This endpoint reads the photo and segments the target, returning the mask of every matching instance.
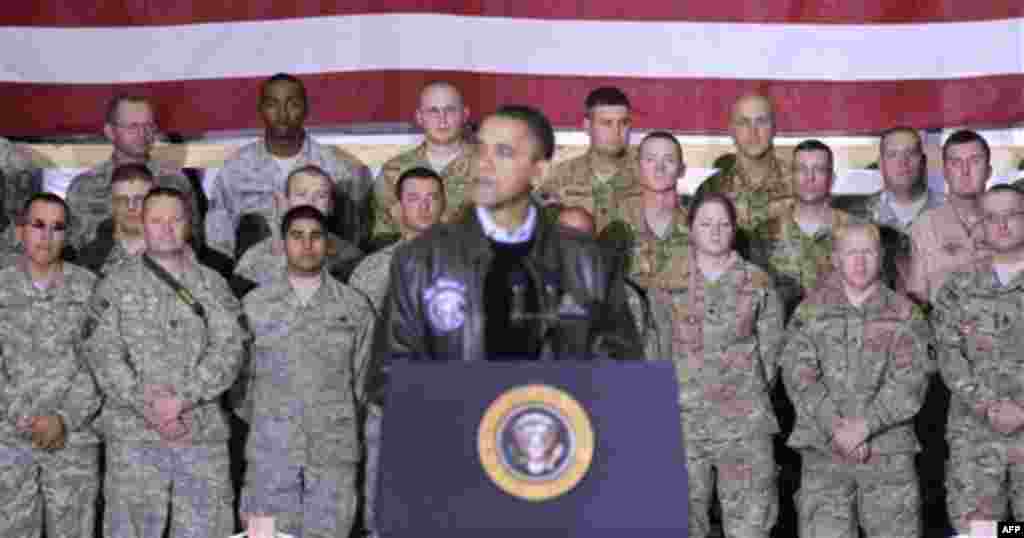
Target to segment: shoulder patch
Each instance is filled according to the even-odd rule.
[[[752,286],[756,289],[762,289],[767,288],[771,285],[771,280],[767,273],[761,270],[753,271],[751,278],[751,282]]]

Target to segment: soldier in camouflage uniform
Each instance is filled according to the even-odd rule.
[[[287,255],[287,271],[246,296],[243,305],[253,333],[253,376],[250,386],[254,409],[246,456],[248,466],[242,498],[242,510],[247,516],[250,537],[259,538],[258,529],[265,527],[268,517],[280,531],[302,538],[329,538],[347,536],[355,520],[357,500],[356,480],[360,455],[358,422],[362,382],[360,378],[369,355],[375,311],[363,294],[333,279],[326,272],[326,219],[316,208],[301,206],[286,213],[281,230]]]
[[[936,333],[940,372],[952,395],[946,436],[950,446],[950,457],[947,468],[948,511],[954,526],[961,534],[968,534],[971,520],[994,521],[1024,518],[1024,382],[1021,377],[1024,345],[1024,194],[1012,187],[998,186],[984,195],[981,202],[985,240],[993,252],[993,256],[953,271],[936,294],[932,318]],[[1012,508],[1012,518],[1007,512],[1007,504]]]
[[[395,250],[400,245],[413,239],[439,222],[445,207],[445,183],[441,176],[429,168],[417,167],[406,170],[400,175],[396,185],[396,192],[399,205],[399,220],[403,235],[402,240],[380,250],[361,261],[350,277],[349,284],[366,295],[370,300],[376,313],[380,313],[389,288],[390,263]],[[375,530],[375,495],[382,409],[376,405],[368,405],[364,434],[366,449],[366,464],[364,476],[364,527],[373,534]]]
[[[68,216],[66,204],[52,193],[31,197],[25,206],[27,254],[15,264],[0,271],[0,506],[4,507],[0,522],[0,536],[16,538],[41,537],[45,523],[47,537],[92,538],[95,530],[96,502],[99,490],[99,440],[91,425],[102,401],[92,377],[79,352],[88,314],[87,307],[96,278],[88,271],[60,260]]]
[[[623,194],[636,186],[639,174],[636,155],[629,147],[629,135],[632,123],[630,102],[622,91],[613,87],[602,87],[591,91],[585,102],[585,114],[583,125],[590,139],[590,147],[584,155],[558,164],[551,169],[538,186],[538,194],[543,201],[557,203],[567,207],[582,207],[595,217],[598,230],[603,230],[610,222],[621,219],[618,209]]]
[[[12,223],[24,207],[25,202],[34,195],[43,191],[43,179],[42,170],[35,166],[28,151],[15,145],[6,139],[0,137],[0,199],[3,203],[0,209],[0,223]],[[4,225],[0,224],[0,230],[4,229]]]
[[[749,234],[768,220],[769,204],[777,199],[795,195],[791,166],[775,154],[774,139],[776,128],[776,118],[773,103],[769,98],[759,95],[746,95],[737,100],[731,108],[729,130],[736,147],[736,153],[731,166],[720,171],[703,182],[698,189],[698,194],[705,192],[721,192],[727,194],[736,205],[739,228],[737,236],[737,247],[742,255],[749,256],[748,248],[753,239]]]
[[[243,147],[225,162],[224,166],[208,186],[209,206],[205,221],[206,238],[210,246],[235,259],[240,258],[245,248],[263,238],[254,238],[245,245],[237,244],[238,235],[246,235],[248,231],[240,228],[240,221],[248,215],[261,219],[268,229],[273,229],[280,218],[280,213],[275,215],[274,195],[285,190],[286,179],[293,170],[309,165],[314,165],[327,172],[335,183],[335,208],[342,238],[357,244],[366,239],[368,211],[366,207],[372,184],[368,169],[353,156],[337,148],[320,145],[303,128],[308,112],[308,98],[302,82],[291,75],[277,74],[262,83],[259,108],[264,127],[264,138]]]
[[[148,193],[142,209],[146,250],[100,282],[92,300],[95,327],[85,345],[92,370],[106,399],[99,423],[107,443],[104,535],[113,538],[159,538],[168,530],[170,537],[226,537],[234,529],[233,498],[229,469],[227,416],[221,407],[220,397],[235,381],[242,361],[247,333],[240,321],[242,310],[221,275],[197,263],[185,243],[189,218],[186,197],[180,192],[159,188]]]
[[[309,165],[294,170],[288,177],[281,191],[274,194],[277,213],[282,215],[292,208],[304,205],[311,205],[329,217],[333,211],[333,182],[326,172],[315,166]],[[278,278],[284,271],[287,264],[284,249],[284,240],[278,232],[248,249],[241,257],[235,269],[235,278],[231,285],[239,296],[253,287],[264,285]],[[327,271],[344,281],[362,256],[361,251],[351,243],[328,231],[326,257]],[[238,281],[243,279],[248,284],[243,284]]]
[[[804,296],[826,278],[833,268],[831,257],[833,245],[833,231],[848,223],[852,217],[842,211],[830,207],[830,194],[833,181],[832,152],[827,146],[816,140],[808,140],[799,144],[794,151],[793,178],[797,191],[795,196],[773,200],[768,207],[767,218],[749,235],[755,240],[751,245],[751,261],[766,269],[774,278],[788,318]]]
[[[375,222],[373,232],[375,237],[397,238],[405,233],[400,224],[396,185],[403,172],[418,167],[433,170],[444,179],[445,205],[442,222],[451,222],[462,216],[472,200],[471,188],[475,180],[476,146],[470,141],[467,124],[470,112],[457,88],[449,82],[432,82],[421,89],[415,122],[424,132],[424,141],[418,146],[392,158],[384,164],[375,184]]]
[[[83,247],[76,258],[76,262],[101,276],[115,271],[122,265],[143,251],[145,247],[142,225],[142,203],[146,195],[155,187],[155,180],[151,172],[143,165],[133,163],[119,166],[114,171],[111,178],[112,206],[113,216],[111,220],[102,224],[97,231],[96,238]]]
[[[781,309],[767,273],[739,257],[732,245],[735,232],[735,212],[727,196],[710,192],[695,200],[688,224],[694,243],[689,256],[673,256],[649,289],[657,300],[671,306],[672,356],[679,376],[681,409],[689,478],[689,536],[705,538],[710,532],[709,508],[715,490],[720,501],[725,536],[733,537],[768,537],[778,515],[778,495],[771,437],[779,430],[768,393],[776,375],[776,358],[783,334]]]
[[[190,180],[176,166],[151,159],[151,153],[158,129],[151,104],[145,98],[133,96],[118,96],[112,100],[108,108],[103,132],[113,145],[112,157],[94,168],[75,177],[70,184],[65,197],[76,220],[69,243],[76,249],[93,240],[101,223],[111,217],[111,182],[113,171],[118,165],[130,163],[144,164],[156,179],[156,185],[178,190],[189,195],[191,208],[193,237],[199,237],[201,230],[201,216],[198,210],[198,201]]]
[[[922,303],[928,303],[952,270],[985,258],[989,254],[982,238],[980,198],[992,173],[990,148],[984,138],[972,131],[962,130],[950,136],[943,145],[943,170],[947,186],[946,203],[923,214],[910,228],[912,250],[908,292]]]
[[[786,388],[797,409],[797,423],[787,444],[801,452],[803,463],[800,490],[797,496],[800,536],[857,538],[859,526],[867,538],[899,538],[921,536],[920,493],[913,459],[920,448],[913,429],[913,419],[923,403],[928,376],[936,368],[926,352],[931,332],[921,310],[908,298],[891,290],[880,282],[881,250],[878,228],[871,224],[854,224],[835,230],[835,261],[838,271],[806,297],[793,316],[781,361]]]

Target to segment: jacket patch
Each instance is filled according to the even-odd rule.
[[[424,293],[424,299],[426,306],[427,317],[432,327],[439,332],[449,332],[461,328],[465,322],[467,309],[466,300],[466,289],[465,284],[446,277],[439,277]]]

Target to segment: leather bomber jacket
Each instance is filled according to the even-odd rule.
[[[485,360],[485,334],[484,281],[494,254],[474,211],[467,211],[464,218],[457,222],[436,225],[422,236],[399,247],[395,252],[390,269],[390,287],[376,331],[373,358],[367,377],[367,393],[372,401],[383,403],[391,363],[404,360]],[[533,281],[541,311],[553,314],[539,323],[538,345],[541,360],[643,359],[643,346],[628,308],[622,275],[613,257],[602,251],[596,240],[579,232],[559,226],[554,219],[538,211],[533,246],[523,262]]]

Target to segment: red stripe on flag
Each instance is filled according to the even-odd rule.
[[[640,128],[662,128],[684,133],[724,134],[729,106],[738,96],[751,91],[765,92],[776,99],[779,130],[788,133],[870,134],[896,124],[933,128],[964,125],[1003,126],[1024,122],[1024,74],[937,81],[834,82],[743,81],[724,79],[659,79],[496,75],[419,71],[381,71],[302,76],[311,99],[310,125],[330,126],[368,122],[412,122],[419,88],[428,80],[449,79],[462,89],[475,118],[503,103],[526,103],[542,108],[558,127],[579,127],[586,93],[600,85],[618,85],[629,95],[636,111],[635,124]],[[50,136],[99,132],[105,102],[116,93],[139,93],[150,96],[156,104],[160,123],[166,131],[191,135],[212,131],[261,127],[256,107],[259,79],[221,79],[116,85],[64,85],[0,83],[0,93],[6,97],[7,110],[1,134],[9,136]]]
[[[976,2],[941,0],[846,2],[827,0],[777,0],[757,2],[735,0],[722,2],[684,2],[665,0],[654,2],[623,2],[616,0],[590,0],[583,2],[551,1],[512,2],[488,0],[351,0],[326,5],[320,0],[295,0],[291,2],[272,0],[254,0],[230,3],[189,1],[175,2],[156,2],[149,0],[110,0],[103,2],[69,2],[65,0],[36,0],[29,2],[11,2],[0,16],[0,25],[58,27],[172,25],[218,22],[254,21],[341,15],[400,13],[431,13],[473,16],[597,20],[836,24],[956,22],[1024,18],[1024,6],[1018,0],[997,0]]]

